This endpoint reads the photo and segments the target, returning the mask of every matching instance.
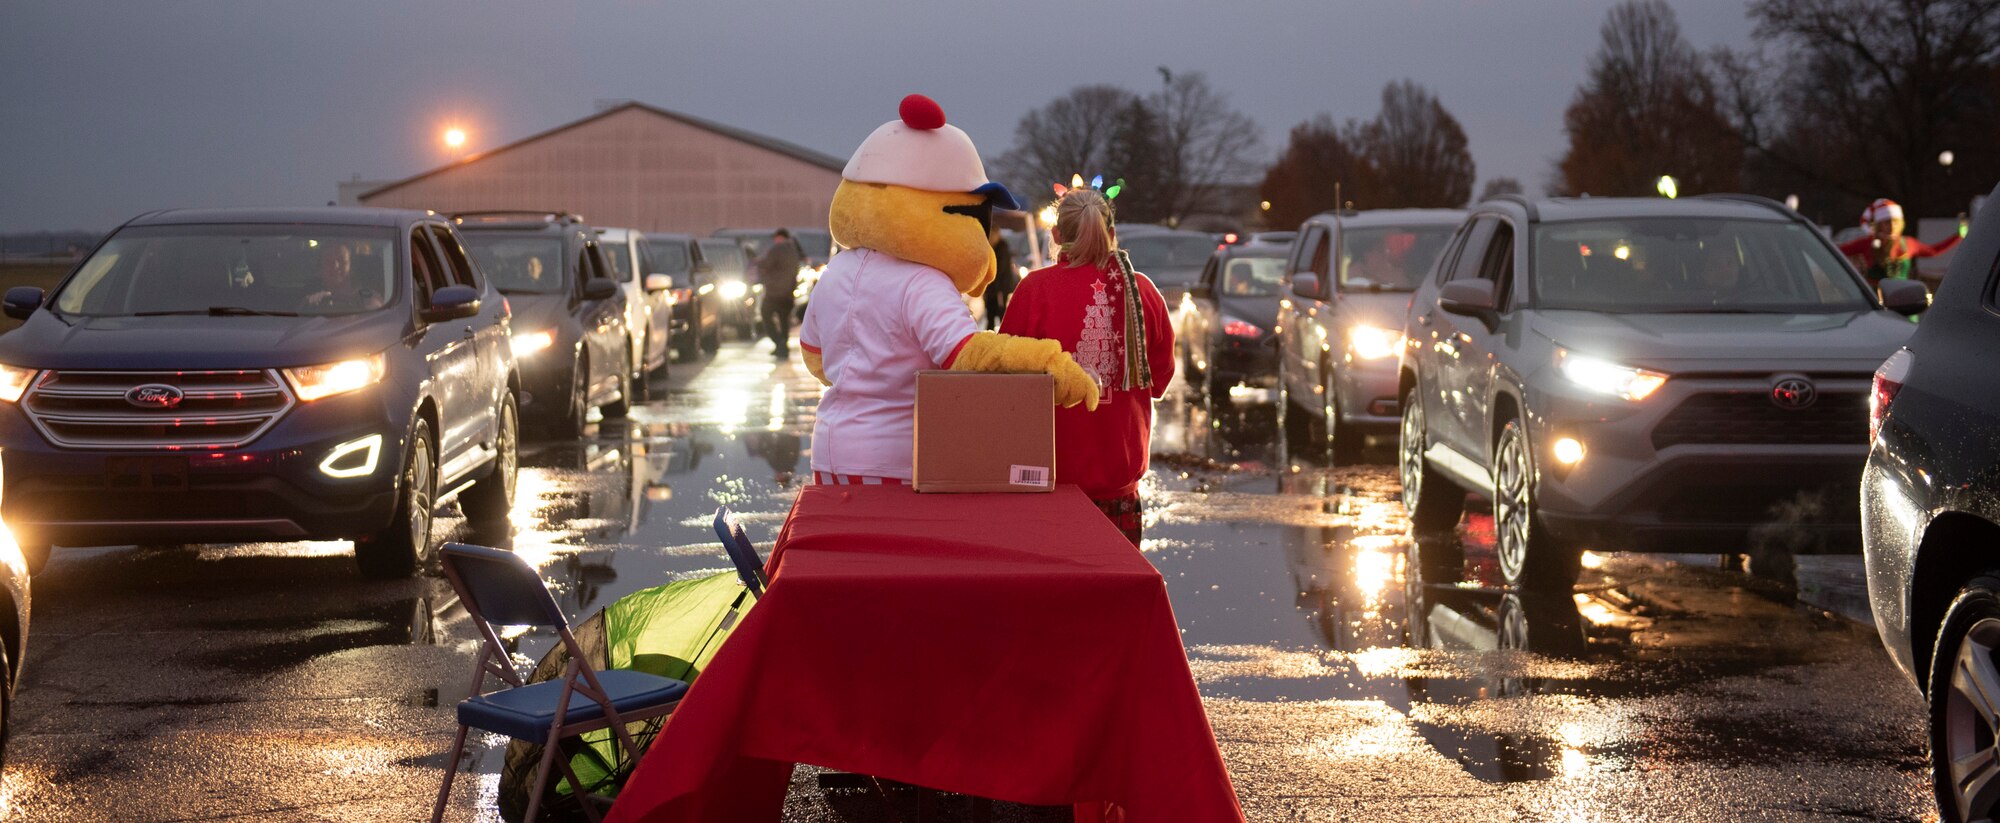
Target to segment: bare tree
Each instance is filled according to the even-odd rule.
[[[1753,170],[1764,184],[1820,191],[1801,196],[1809,202],[1837,201],[1850,207],[1873,197],[1892,196],[1921,213],[1948,214],[2000,174],[2000,159],[1980,150],[2000,128],[2000,0],[1752,0],[1749,7],[1757,43],[1781,56],[1760,62],[1755,55],[1733,55],[1718,64],[1721,86],[1731,93],[1731,118],[1753,154]],[[1939,152],[1955,148],[1963,160],[1950,170],[1938,164]]]
[[[1489,179],[1481,189],[1477,202],[1482,202],[1506,194],[1520,194],[1525,191],[1522,185],[1516,178],[1503,176]]]
[[[1052,183],[1067,183],[1074,174],[1090,175],[1111,171],[1113,146],[1119,130],[1120,114],[1141,102],[1138,96],[1127,90],[1107,85],[1080,86],[1037,110],[1029,112],[1017,124],[1014,146],[995,163],[1008,186],[1037,200],[1047,196]]]
[[[1341,126],[1328,114],[1320,114],[1316,118],[1293,127],[1283,153],[1267,171],[1260,186],[1260,196],[1271,204],[1265,215],[1266,224],[1275,228],[1296,227],[1313,215],[1336,208],[1336,187],[1342,199],[1372,202],[1377,188],[1376,172],[1360,150],[1362,126],[1352,120]]]
[[[1192,214],[1225,208],[1223,186],[1253,178],[1260,139],[1256,123],[1230,105],[1225,94],[1214,89],[1200,72],[1174,73],[1161,66],[1163,86],[1146,100],[1157,122],[1163,163],[1158,196],[1164,218],[1173,223]]]
[[[1676,176],[1682,192],[1722,191],[1740,188],[1742,146],[1723,111],[1701,57],[1684,39],[1673,11],[1663,0],[1627,0],[1610,10],[1601,28],[1601,46],[1591,61],[1586,81],[1577,91],[1564,115],[1569,148],[1557,164],[1558,177],[1551,188],[1562,194],[1651,195],[1660,175]]]
[[[1364,204],[1371,208],[1423,207],[1455,207],[1467,204],[1476,175],[1466,135],[1458,121],[1446,110],[1436,96],[1413,80],[1405,80],[1389,83],[1382,92],[1382,107],[1375,120],[1363,129],[1363,150],[1383,184],[1379,201]]]

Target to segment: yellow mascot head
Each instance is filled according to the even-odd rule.
[[[1019,209],[1015,198],[1002,186],[987,179],[975,145],[962,130],[947,124],[939,104],[921,95],[910,95],[901,102],[898,120],[881,125],[859,147],[845,168],[831,206],[829,226],[834,240],[843,247],[869,249],[935,268],[947,274],[961,293],[978,297],[995,277],[996,263],[988,238],[992,209]]]

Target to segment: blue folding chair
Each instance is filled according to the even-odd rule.
[[[558,605],[534,569],[512,552],[449,542],[439,552],[443,572],[477,627],[483,644],[469,698],[457,704],[458,730],[431,821],[440,822],[470,727],[542,743],[543,750],[524,820],[535,821],[552,762],[557,763],[580,796],[582,785],[558,743],[566,738],[609,727],[635,763],[642,753],[626,729],[627,724],[671,713],[690,686],[684,682],[631,670],[593,671]],[[563,677],[528,685],[516,670],[495,626],[555,627],[569,656]],[[480,691],[487,673],[502,679],[509,687],[486,695]],[[587,798],[577,798],[587,817],[596,822],[600,816]]]
[[[764,562],[755,549],[741,524],[727,506],[719,506],[715,513],[714,528],[735,568],[742,583],[755,596],[760,598],[769,584],[763,568]]]

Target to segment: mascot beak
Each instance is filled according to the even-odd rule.
[[[1010,211],[1020,211],[1020,206],[1014,195],[1001,184],[994,182],[989,182],[971,191],[972,193],[983,196],[987,205],[991,208]]]

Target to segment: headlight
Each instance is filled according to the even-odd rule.
[[[745,282],[732,280],[723,282],[719,286],[719,290],[725,299],[739,299],[749,292]]]
[[[0,365],[0,399],[9,402],[17,402],[31,383],[37,372],[36,370]]]
[[[1667,374],[1615,364],[1604,360],[1571,354],[1567,349],[1557,348],[1557,370],[1571,382],[1589,390],[1631,401],[1642,400],[1660,388],[1668,378]]]
[[[511,348],[514,356],[518,358],[527,356],[552,346],[554,342],[553,334],[549,331],[543,330],[534,332],[516,334],[511,339]]]
[[[386,359],[384,354],[378,353],[371,356],[313,366],[285,369],[284,373],[291,383],[298,398],[307,402],[364,388],[380,381],[386,372]]]
[[[1355,358],[1363,360],[1376,360],[1396,355],[1401,341],[1401,332],[1363,325],[1350,328],[1348,335],[1348,344],[1349,350]]]

